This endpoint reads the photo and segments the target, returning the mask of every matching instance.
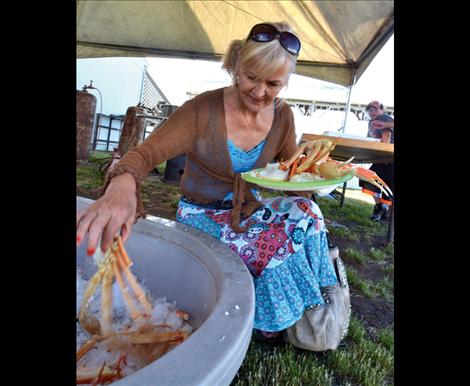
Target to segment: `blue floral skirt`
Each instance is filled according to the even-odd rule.
[[[277,332],[288,328],[300,319],[306,308],[324,303],[320,288],[337,285],[337,278],[329,258],[327,236],[322,214],[315,202],[301,197],[278,197],[260,200],[263,205],[249,217],[243,220],[240,224],[248,230],[243,233],[235,233],[230,226],[231,209],[219,210],[203,208],[180,200],[177,212],[177,221],[201,230],[223,242],[239,255],[250,271],[254,280],[256,306],[255,311],[254,328],[264,331]]]

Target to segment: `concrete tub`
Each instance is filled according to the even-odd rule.
[[[251,337],[254,315],[254,288],[252,278],[248,270],[239,257],[225,245],[214,238],[202,232],[173,221],[155,217],[136,222],[125,246],[134,263],[132,271],[145,286],[150,289],[154,298],[165,297],[169,300],[176,301],[177,307],[190,313],[190,323],[196,331],[184,342],[158,360],[129,376],[112,384],[117,386],[132,385],[170,385],[174,386],[205,385],[229,385],[236,374],[246,354]],[[85,277],[89,278],[96,269],[92,263],[92,259],[86,256],[86,240],[77,250],[77,265],[83,268]],[[89,206],[94,201],[77,196],[77,211]]]

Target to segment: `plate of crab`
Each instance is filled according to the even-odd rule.
[[[392,196],[393,194],[385,182],[373,171],[352,164],[353,157],[343,162],[331,159],[330,155],[337,143],[329,140],[315,140],[302,143],[294,154],[288,160],[269,164],[264,167],[248,171],[241,174],[244,180],[264,188],[285,191],[319,191],[329,187],[333,188],[355,177],[370,183]]]

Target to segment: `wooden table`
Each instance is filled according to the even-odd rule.
[[[337,143],[335,149],[329,154],[334,159],[342,161],[346,160],[353,156],[355,157],[353,161],[355,163],[390,163],[394,162],[394,144],[363,140],[331,136],[304,133],[301,138],[300,143],[307,141],[327,139]],[[393,241],[394,237],[394,206],[392,202],[387,237],[387,242]],[[340,204],[341,208],[343,205],[346,183],[344,183]]]

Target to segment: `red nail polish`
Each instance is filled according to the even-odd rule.
[[[87,254],[88,256],[92,256],[94,254],[95,250],[94,248],[88,248],[87,250]]]
[[[78,243],[79,241],[80,243],[81,237],[77,235],[76,240]]]

